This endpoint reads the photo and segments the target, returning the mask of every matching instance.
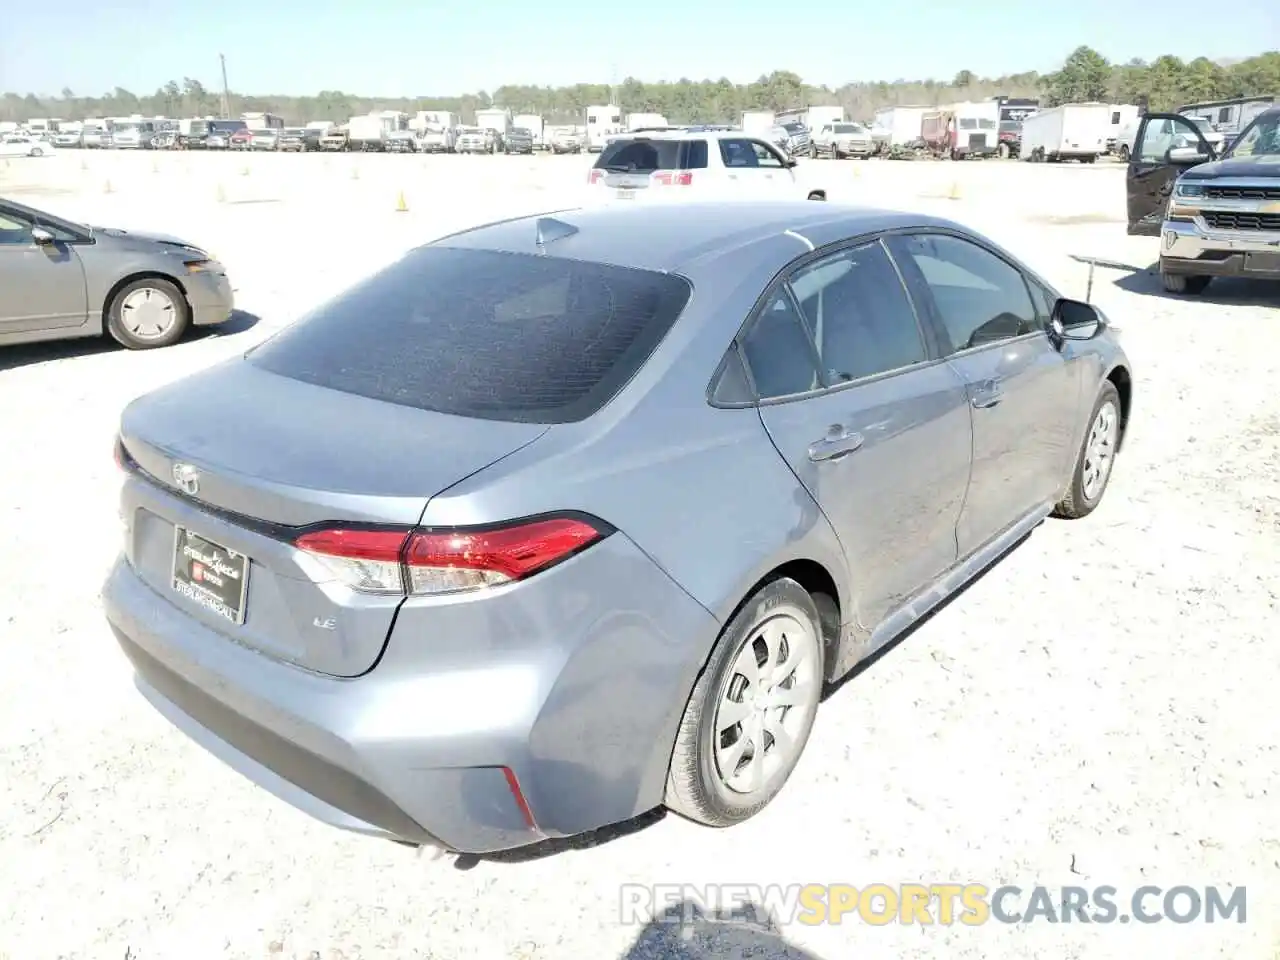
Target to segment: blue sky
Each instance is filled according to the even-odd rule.
[[[309,94],[324,88],[374,96],[452,94],[516,83],[606,82],[629,75],[652,81],[725,76],[743,82],[776,68],[791,69],[813,83],[931,77],[947,80],[962,68],[985,74],[1055,69],[1072,49],[1085,43],[1116,60],[1161,55],[1239,57],[1257,52],[1251,45],[1280,46],[1280,0],[1246,0],[1232,5],[1223,29],[1203,30],[1205,0],[1157,0],[1152,3],[1087,0],[1053,3],[1007,0],[969,0],[965,2],[810,0],[805,5],[759,0],[696,0],[684,3],[611,3],[600,0],[502,0],[440,5],[399,0],[211,0],[189,3],[158,3],[145,0],[0,0],[0,90],[54,94],[66,86],[81,94],[97,94],[118,85],[142,94],[189,74],[211,87],[220,85],[217,54],[226,53],[230,86],[245,93]]]

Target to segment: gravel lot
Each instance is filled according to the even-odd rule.
[[[110,448],[120,409],[136,395],[241,351],[408,247],[471,221],[569,203],[590,162],[585,158],[165,155],[84,152],[0,165],[0,194],[86,220],[173,232],[210,247],[230,268],[243,312],[224,331],[144,354],[88,342],[0,350],[0,529],[0,650],[0,958],[510,958],[516,960],[676,957],[949,958],[1277,958],[1280,940],[1280,715],[1273,707],[1280,662],[1280,285],[1215,282],[1200,300],[1167,298],[1150,272],[1156,241],[1124,236],[1122,167],[1001,163],[803,162],[802,178],[829,186],[831,198],[938,211],[987,230],[1072,295],[1084,296],[1087,269],[1072,256],[1102,257],[1134,269],[1097,269],[1092,295],[1120,327],[1137,376],[1134,427],[1105,504],[1087,521],[1046,523],[984,578],[826,703],[798,772],[769,811],[730,832],[708,831],[671,817],[534,855],[452,865],[426,862],[398,845],[346,836],[309,820],[239,778],[169,727],[139,696],[101,614],[98,589],[118,546],[117,479]],[[692,934],[619,922],[622,883],[949,882],[1045,885],[1247,885],[1247,924],[869,926],[853,918],[829,927],[698,924]]]

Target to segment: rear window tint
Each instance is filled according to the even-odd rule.
[[[649,173],[659,170],[700,169],[707,167],[707,151],[706,142],[702,140],[669,140],[623,139],[615,142],[605,147],[595,165],[596,168],[639,173]]]
[[[304,382],[383,401],[472,418],[560,424],[586,418],[608,402],[645,362],[683,310],[692,290],[685,279],[662,273],[551,257],[428,246],[411,254],[249,352],[248,361],[263,369]]]

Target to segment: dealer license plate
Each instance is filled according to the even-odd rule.
[[[247,557],[179,526],[175,528],[175,543],[172,588],[188,600],[235,624],[244,624],[245,604],[250,563]]]

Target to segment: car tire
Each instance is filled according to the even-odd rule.
[[[1109,483],[1116,453],[1121,440],[1124,427],[1120,397],[1116,387],[1109,380],[1104,382],[1089,417],[1065,497],[1054,507],[1053,516],[1066,519],[1079,519],[1089,515],[1100,503]]]
[[[173,282],[159,277],[144,277],[128,283],[118,290],[112,299],[107,311],[107,329],[111,336],[126,348],[139,350],[171,345],[182,337],[190,324],[190,308],[184,295]],[[134,322],[128,315],[131,311],[143,309],[158,319],[164,318],[168,320],[163,328],[152,335],[132,326]],[[154,306],[151,300],[160,300]]]
[[[39,147],[33,147],[30,155],[33,157],[43,157],[44,153],[43,149]]]
[[[1130,149],[1128,145],[1122,144],[1119,149],[1119,157],[1122,162],[1128,163],[1130,159]]]
[[[1211,281],[1211,277],[1205,276],[1174,274],[1162,272],[1160,276],[1163,288],[1167,292],[1180,295],[1198,295],[1204,292]]]
[[[667,779],[665,805],[676,813],[706,826],[725,827],[744,821],[763,809],[784,786],[806,745],[822,694],[824,678],[824,648],[820,614],[812,596],[794,580],[780,577],[765,584],[745,602],[724,629],[692,691],[677,733]],[[776,683],[759,675],[762,665],[776,666],[780,662],[789,668]],[[722,764],[735,766],[727,776],[721,774]],[[757,690],[764,699],[752,706]]]
[[[817,159],[818,155],[818,150],[816,145],[811,144],[809,150],[809,155],[810,159]]]

